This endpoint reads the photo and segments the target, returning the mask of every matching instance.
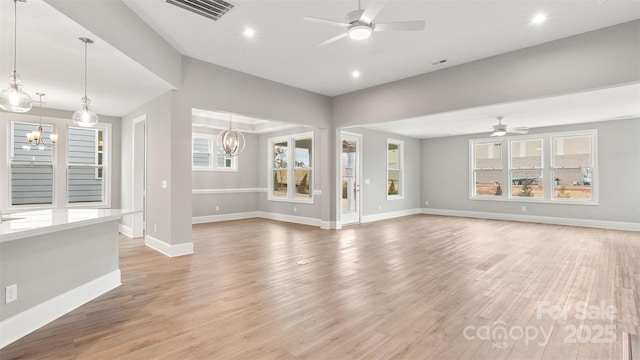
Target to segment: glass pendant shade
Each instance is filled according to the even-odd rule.
[[[90,99],[85,96],[81,100],[81,107],[78,111],[74,112],[72,119],[75,125],[82,127],[92,127],[98,123],[98,118],[97,114],[93,112],[89,109]]]
[[[9,86],[0,93],[0,108],[6,111],[20,113],[28,112],[32,107],[32,101],[30,96],[21,89],[21,76],[16,72],[17,56],[17,4],[18,0],[13,0],[14,4],[14,17],[13,50],[13,70],[9,75]]]
[[[245,146],[245,138],[241,132],[230,129],[222,131],[218,136],[217,139],[217,147],[221,153],[223,153],[229,156],[237,156],[244,150]]]
[[[10,81],[9,87],[3,90],[0,95],[0,108],[6,111],[21,113],[28,112],[32,107],[32,100],[30,96],[20,88],[20,78],[18,74],[13,72],[9,75]]]

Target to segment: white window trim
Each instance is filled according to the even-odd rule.
[[[69,208],[111,208],[111,181],[112,163],[111,159],[112,149],[112,124],[99,122],[92,128],[98,130],[103,130],[103,140],[102,163],[103,175],[102,179],[104,184],[103,198],[101,202],[81,203],[69,203],[67,177],[66,179],[67,170],[71,164],[68,163],[66,155],[67,151],[64,152],[63,160],[66,166],[64,173],[65,178],[64,185],[64,198],[65,206]],[[77,127],[74,123],[69,123],[66,127],[65,141],[64,142],[65,150],[68,149],[68,129],[72,127]],[[104,151],[105,147],[107,149],[106,154]],[[98,141],[96,132],[96,142]]]
[[[506,184],[509,191],[507,191],[509,199],[514,200],[522,200],[526,201],[545,200],[546,196],[547,187],[545,173],[549,172],[546,166],[545,156],[548,152],[545,150],[548,145],[548,137],[546,138],[541,134],[529,135],[510,137],[507,138],[507,158],[508,180]],[[542,180],[543,190],[542,198],[526,197],[514,195],[512,190],[513,180],[513,171],[528,170],[540,171]],[[540,167],[520,168],[514,168],[512,165],[512,144],[515,142],[522,142],[531,141],[533,140],[540,140],[541,144],[541,160]],[[523,148],[520,146],[520,156],[523,152]]]
[[[475,171],[484,169],[482,168],[476,169],[475,164],[475,145],[492,144],[501,143],[501,149],[505,148],[504,147],[504,142],[502,139],[488,138],[486,139],[475,139],[469,140],[470,177],[469,186],[469,195],[470,199],[495,200],[501,200],[502,197],[492,196],[475,196],[475,187],[476,183],[475,178]],[[502,162],[502,167],[498,169],[497,167],[492,170],[501,170],[503,173],[503,178],[501,183],[504,187],[505,170],[505,163],[504,152],[501,156]],[[503,189],[503,195],[504,197],[504,188]],[[487,168],[486,170],[491,170]]]
[[[316,161],[315,142],[314,131],[309,132],[277,137],[267,139],[267,144],[268,148],[267,153],[267,199],[271,201],[293,203],[298,203],[313,204],[315,200],[315,193],[314,188],[316,175],[314,170]],[[312,143],[311,166],[308,168],[311,174],[309,190],[310,194],[309,198],[299,198],[295,196],[295,140],[311,138]],[[287,141],[288,156],[287,154],[287,164],[288,184],[293,184],[293,186],[287,186],[287,198],[277,197],[273,197],[273,147],[274,143]]]
[[[74,127],[72,120],[43,116],[42,123],[53,126],[53,131],[59,135],[57,143],[53,146],[53,195],[52,204],[32,205],[11,205],[11,184],[10,172],[13,141],[12,137],[13,131],[12,126],[13,122],[18,122],[38,124],[40,120],[38,116],[27,114],[13,114],[2,113],[2,121],[6,121],[6,126],[2,127],[6,141],[4,147],[0,152],[5,154],[6,180],[1,188],[2,194],[0,207],[6,211],[12,212],[37,210],[54,208],[64,206],[71,208],[111,208],[111,177],[112,163],[111,158],[112,150],[112,123],[99,123],[95,126],[105,131],[103,140],[107,146],[105,154],[103,151],[103,168],[107,169],[108,176],[104,179],[105,185],[102,202],[75,204],[68,204],[66,171],[67,167],[66,153],[68,137],[68,127]]]
[[[7,121],[7,132],[6,136],[7,140],[7,148],[4,150],[7,152],[6,167],[7,180],[6,195],[6,204],[5,208],[11,211],[17,211],[34,210],[47,209],[56,207],[57,201],[57,181],[56,177],[57,171],[57,154],[59,153],[57,150],[57,143],[52,150],[52,159],[51,163],[45,162],[27,162],[21,161],[13,163],[12,159],[14,154],[14,140],[13,136],[15,122],[38,125],[40,121],[29,118],[20,118]],[[34,204],[12,205],[12,190],[11,167],[12,164],[20,165],[21,164],[37,164],[44,165],[52,165],[52,204]],[[46,124],[48,125],[52,125],[52,131],[56,133],[56,124]]]
[[[597,154],[598,144],[597,129],[582,130],[534,134],[517,136],[506,136],[500,139],[490,138],[469,139],[469,199],[480,201],[517,202],[576,205],[580,205],[595,206],[599,204],[598,152]],[[553,179],[551,175],[553,171],[551,160],[553,155],[552,148],[552,139],[556,137],[563,137],[584,136],[586,135],[591,136],[592,142],[592,187],[591,185],[592,196],[592,200],[573,200],[557,199],[553,198]],[[510,163],[511,159],[510,154],[512,141],[531,140],[534,139],[543,139],[542,151],[543,161],[542,167],[543,173],[543,187],[544,195],[542,199],[538,198],[530,198],[515,196],[511,198],[511,172]],[[503,149],[503,183],[509,187],[509,191],[504,191],[504,185],[502,196],[474,196],[474,145],[482,143],[494,143],[496,142],[502,142],[502,148],[507,147],[507,154],[505,155]]]
[[[404,199],[405,188],[404,187],[405,179],[404,172],[404,142],[405,141],[391,138],[387,138],[386,146],[385,150],[386,156],[386,167],[385,165],[386,173],[385,192],[387,200],[399,200]],[[397,195],[388,195],[389,173],[389,144],[398,145],[399,149],[399,159],[400,157],[399,166],[399,180],[398,182],[399,190]]]
[[[217,162],[217,157],[222,154],[219,152],[216,143],[217,139],[217,135],[201,133],[192,132],[192,141],[191,146],[192,154],[191,161],[192,167],[192,171],[211,172],[238,172],[238,156],[231,156],[232,166],[228,168],[224,167],[218,167]],[[193,147],[193,138],[203,138],[208,140],[209,146],[209,165],[205,167],[203,166],[193,166],[193,156],[194,152]]]

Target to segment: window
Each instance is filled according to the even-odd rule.
[[[574,200],[592,200],[593,166],[593,137],[590,133],[585,135],[565,136],[556,136],[552,137],[552,167],[553,187],[553,198],[561,201]]]
[[[387,199],[398,199],[403,197],[403,146],[403,141],[390,139],[387,139]]]
[[[223,153],[218,152],[216,145],[216,136],[209,134],[194,134],[192,136],[192,169],[196,171],[237,171],[237,156],[229,156]],[[215,159],[213,158],[213,154],[215,154]]]
[[[502,143],[493,141],[494,142],[481,142],[473,144],[473,196],[502,196],[503,168]]]
[[[268,198],[271,200],[280,200],[304,202],[313,202],[313,133],[307,133],[286,137],[269,139],[268,144],[269,148],[268,152],[269,156],[269,189]],[[289,186],[289,184],[294,184],[294,186]]]
[[[25,134],[37,130],[38,125],[34,123],[11,122],[10,175],[10,206],[31,205],[52,205],[54,201],[54,174],[53,170],[54,158],[54,148],[45,146],[33,147],[29,144]],[[53,131],[53,125],[43,125],[43,138],[48,140],[50,135]]]
[[[470,140],[471,169],[470,174],[470,198],[475,199],[487,199],[529,201],[580,204],[597,204],[597,181],[596,130],[580,131],[498,138]],[[508,191],[504,191],[502,184],[509,184]]]
[[[511,197],[522,197],[543,198],[543,187],[542,180],[543,176],[542,149],[543,142],[542,139],[532,139],[530,140],[510,141],[511,152],[510,163]]]
[[[105,183],[104,179],[105,167],[103,162],[104,158],[104,130],[99,128],[92,128],[68,127],[67,152],[67,200],[69,204],[78,203],[103,203],[105,199]]]
[[[43,127],[43,137],[49,144],[49,134],[55,131],[59,136],[59,141],[51,147],[43,146],[33,147],[28,143],[25,134],[38,128],[38,124],[32,121],[34,117],[27,115],[15,115],[19,120],[10,122],[7,126],[10,136],[8,149],[10,155],[9,168],[9,193],[7,207],[34,208],[63,206],[74,207],[110,207],[110,156],[111,152],[110,145],[111,124],[99,123],[93,128],[84,128],[69,126],[70,121],[66,119],[46,118]]]

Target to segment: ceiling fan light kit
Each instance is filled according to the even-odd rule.
[[[420,31],[424,30],[425,24],[425,20],[383,23],[377,24],[372,22],[387,1],[373,2],[369,2],[366,9],[362,9],[358,0],[358,9],[350,12],[346,15],[344,22],[314,17],[303,17],[304,20],[346,28],[346,32],[331,38],[319,44],[321,46],[334,42],[348,36],[352,40],[360,41],[369,38],[373,32],[394,31]]]
[[[507,128],[507,125],[501,123],[503,116],[497,116],[498,124],[493,126],[493,131],[490,136],[493,137],[505,136],[509,133],[518,134],[527,134],[530,128],[523,127],[511,128]]]

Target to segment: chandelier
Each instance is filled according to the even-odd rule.
[[[245,146],[245,139],[242,133],[238,131],[232,129],[232,117],[229,113],[229,129],[224,131],[220,132],[217,138],[217,147],[220,152],[229,156],[237,156],[244,150]]]
[[[39,97],[40,114],[39,117],[39,125],[37,130],[26,134],[27,139],[32,147],[39,147],[43,149],[42,146],[50,147],[58,141],[58,135],[54,133],[49,134],[49,138],[51,143],[47,144],[44,140],[42,122],[42,97],[46,95],[42,93],[36,93]]]

